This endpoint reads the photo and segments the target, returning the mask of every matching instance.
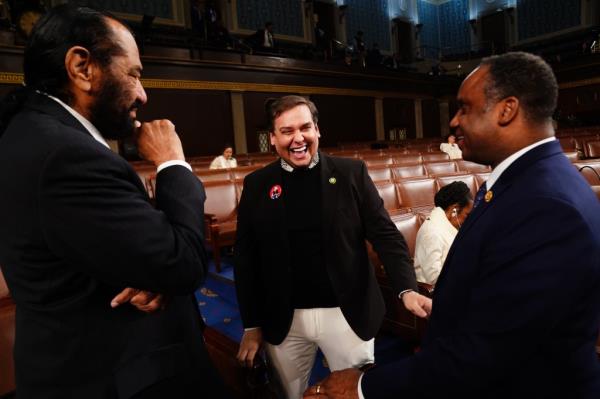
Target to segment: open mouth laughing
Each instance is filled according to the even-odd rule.
[[[289,148],[289,151],[291,155],[292,159],[299,159],[297,160],[303,159],[306,155],[308,151],[308,145],[304,145],[299,147],[293,148]]]

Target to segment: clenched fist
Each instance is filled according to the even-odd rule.
[[[157,167],[164,162],[172,160],[178,160],[185,161],[184,155],[181,142],[175,130],[175,125],[169,120],[164,119],[141,123],[137,132],[137,142],[139,154],[145,159],[154,163]]]

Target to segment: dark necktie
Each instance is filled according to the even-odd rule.
[[[487,191],[487,184],[485,181],[484,183],[480,188],[477,193],[474,200],[473,207],[473,208],[477,207],[484,197]]]

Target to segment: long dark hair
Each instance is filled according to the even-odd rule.
[[[6,95],[0,103],[0,135],[5,131],[11,119],[20,109],[23,103],[30,93],[38,91],[58,97],[67,104],[71,103],[71,97],[68,88],[68,77],[65,65],[65,57],[68,50],[74,46],[80,46],[86,48],[90,53],[91,60],[102,67],[108,66],[113,56],[124,54],[123,50],[112,38],[113,33],[107,22],[107,18],[118,20],[109,13],[68,4],[64,4],[52,9],[37,22],[25,50],[23,67],[24,73],[24,85],[13,90]]]

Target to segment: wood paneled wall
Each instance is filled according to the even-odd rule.
[[[451,78],[432,80],[422,74],[385,71],[376,72],[335,65],[277,57],[244,56],[238,61],[215,59],[208,60],[191,57],[186,59],[186,53],[168,52],[141,57],[144,67],[143,83],[147,90],[149,101],[139,112],[141,121],[167,117],[175,123],[187,156],[214,155],[221,153],[224,143],[234,144],[237,136],[239,146],[244,147],[241,141],[245,134],[247,152],[259,151],[257,131],[266,128],[264,105],[265,99],[294,93],[310,97],[316,103],[321,115],[322,146],[334,146],[341,142],[377,140],[377,124],[382,122],[385,131],[395,127],[406,127],[410,138],[415,132],[415,99],[436,101],[437,96],[448,96],[455,91],[459,81]],[[5,48],[0,46],[0,85],[0,95],[21,82],[23,48]],[[376,121],[375,98],[383,99],[383,120]],[[237,93],[235,111],[232,107],[232,93]],[[239,107],[239,94],[244,108]],[[439,114],[432,119],[439,122]],[[438,128],[432,134],[439,134]]]
[[[440,125],[440,109],[438,101],[433,99],[426,99],[422,101],[422,110],[423,132],[423,137],[427,138],[430,137],[440,137],[441,126]]]
[[[148,103],[140,109],[139,116],[140,120],[169,119],[176,125],[176,129],[181,139],[186,156],[193,156],[213,154],[221,154],[225,143],[234,144],[232,115],[229,92],[224,91],[190,90],[152,89],[147,90]]]
[[[324,147],[330,147],[335,146],[341,142],[376,140],[375,119],[375,108],[374,99],[370,97],[354,97],[319,95],[314,95],[310,97],[317,107],[319,111],[319,127],[321,134],[320,145]]]
[[[565,119],[569,116],[575,116],[579,122],[588,125],[596,125],[600,124],[600,84],[592,84],[592,85],[569,88],[565,88],[560,91],[557,108],[561,120]]]
[[[389,139],[389,131],[394,128],[407,128],[407,138],[416,138],[416,131],[415,108],[414,100],[410,99],[383,99],[384,119],[384,130],[386,135],[386,139]]]
[[[0,84],[0,98],[4,97],[7,93],[15,87],[14,85],[10,85]]]
[[[259,152],[258,135],[258,131],[267,129],[268,122],[266,118],[265,101],[270,98],[276,98],[282,96],[282,93],[252,92],[246,92],[243,94],[244,104],[244,110],[246,133],[246,137],[248,152]]]

